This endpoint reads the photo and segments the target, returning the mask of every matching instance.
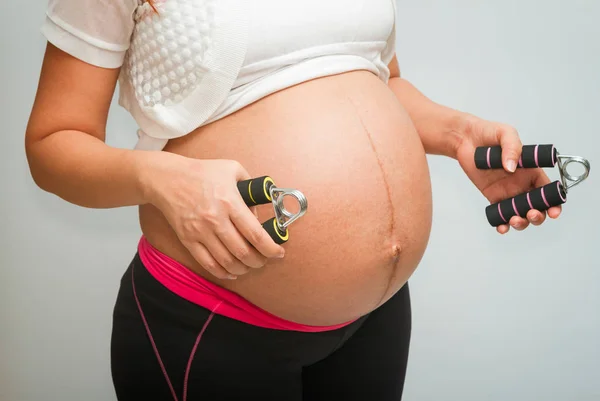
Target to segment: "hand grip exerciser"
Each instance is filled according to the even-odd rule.
[[[307,199],[301,192],[295,189],[276,187],[272,178],[268,176],[264,176],[238,182],[237,187],[243,199],[247,206],[254,206],[263,204],[272,203],[274,210],[275,216],[261,224],[263,227],[277,244],[282,244],[288,241],[289,237],[288,226],[306,213],[307,207]],[[301,209],[296,213],[291,213],[285,209],[283,202],[284,196],[291,196],[297,199]]]
[[[538,145],[523,145],[522,153],[518,163],[518,168],[542,168],[553,167],[558,163],[560,179],[546,185],[487,206],[485,211],[489,224],[495,227],[508,223],[513,216],[525,217],[529,210],[534,209],[541,211],[566,203],[568,190],[588,177],[590,169],[589,161],[579,156],[561,155],[553,144],[542,144]],[[478,169],[502,169],[502,150],[500,146],[493,146],[489,147],[477,147],[475,153],[475,164]],[[584,173],[577,176],[570,175],[567,171],[567,165],[574,162],[580,164],[584,167]]]

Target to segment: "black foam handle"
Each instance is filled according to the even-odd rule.
[[[270,195],[270,188],[275,184],[271,177],[267,176],[263,176],[238,182],[237,185],[239,191],[247,206],[255,206],[257,205],[271,203],[272,199]],[[262,226],[274,241],[276,243],[280,245],[288,241],[289,237],[289,233],[287,229],[283,230],[279,228],[276,218],[274,217],[262,223]]]
[[[274,184],[274,182],[270,176],[263,176],[262,177],[254,178],[238,182],[237,185],[239,191],[247,206],[252,206],[269,203],[272,201],[269,190]]]
[[[275,216],[262,224],[263,227],[274,241],[276,243],[280,245],[288,241],[289,237],[289,233],[288,229],[283,230],[278,226]]]
[[[522,153],[517,165],[518,168],[539,168],[554,167],[558,158],[557,149],[551,144],[543,144],[541,145],[524,145],[522,148]],[[475,164],[478,169],[502,169],[502,151],[501,146],[493,146],[489,147],[477,147],[475,151]]]
[[[485,211],[489,224],[494,227],[508,223],[513,216],[517,215],[524,218],[529,210],[534,209],[541,211],[545,211],[551,207],[560,205],[565,203],[567,199],[566,193],[561,182],[557,180],[542,187],[536,188],[530,191],[488,206]]]

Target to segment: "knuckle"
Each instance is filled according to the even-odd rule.
[[[219,221],[219,214],[217,208],[213,207],[211,207],[204,210],[203,209],[202,215],[202,219],[206,222],[212,225],[217,225]]]
[[[247,259],[250,255],[250,249],[246,246],[239,246],[235,251],[235,255],[238,259],[243,260]]]
[[[227,192],[224,190],[220,188],[221,189],[217,190],[213,196],[213,198],[218,205],[221,206],[226,206],[231,204],[231,200]]]
[[[213,231],[217,236],[218,237],[225,240],[229,237],[229,232],[227,228],[224,225],[220,224],[216,224]]]
[[[233,160],[232,162],[232,166],[237,170],[245,171],[244,167],[243,167],[242,163],[237,160]]]
[[[197,240],[199,236],[197,235],[202,231],[199,229],[199,225],[197,221],[187,221],[180,226],[179,232],[180,238],[189,242],[193,242]]]
[[[232,171],[237,172],[241,170],[242,170],[242,166],[240,162],[239,161],[230,159],[226,162],[228,166]]]
[[[261,227],[257,228],[252,228],[249,234],[250,235],[250,239],[252,243],[261,244],[261,245],[265,243],[265,235],[264,231]]]
[[[220,199],[221,206],[230,213],[231,213],[231,211],[235,209],[234,201],[229,197],[224,197]]]
[[[214,274],[218,272],[219,271],[218,266],[215,262],[210,261],[206,261],[202,263],[202,267],[210,272]]]
[[[228,269],[234,266],[235,262],[234,258],[231,256],[227,255],[227,256],[222,257],[221,264],[225,269]]]
[[[515,146],[520,146],[521,144],[521,140],[519,135],[515,128],[510,127],[506,129],[507,134],[510,140],[513,141]]]
[[[517,133],[516,129],[510,125],[506,124],[498,124],[496,127],[496,133],[499,134],[507,134],[512,135]]]
[[[505,149],[507,150],[503,150],[503,155],[508,159],[514,159],[518,158],[519,154],[518,151],[517,151],[513,149]]]
[[[185,246],[188,248],[192,245],[192,240],[191,233],[187,227],[185,226],[175,226],[174,229],[180,242]]]
[[[496,127],[495,134],[497,138],[507,141],[513,142],[516,145],[520,144],[520,138],[517,130],[513,127],[509,125],[500,125]]]

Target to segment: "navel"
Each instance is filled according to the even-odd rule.
[[[392,246],[391,253],[392,258],[397,259],[399,258],[401,252],[401,248],[399,244],[395,244]]]

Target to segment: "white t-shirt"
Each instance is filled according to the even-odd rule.
[[[306,0],[295,2],[276,0],[154,0],[157,13],[144,0],[49,0],[46,18],[41,31],[50,43],[87,63],[106,68],[121,68],[119,80],[119,104],[129,111],[139,126],[137,149],[161,150],[169,139],[183,136],[197,128],[222,118],[271,93],[314,78],[359,69],[371,71],[386,83],[389,78],[388,65],[395,52],[396,0]]]

